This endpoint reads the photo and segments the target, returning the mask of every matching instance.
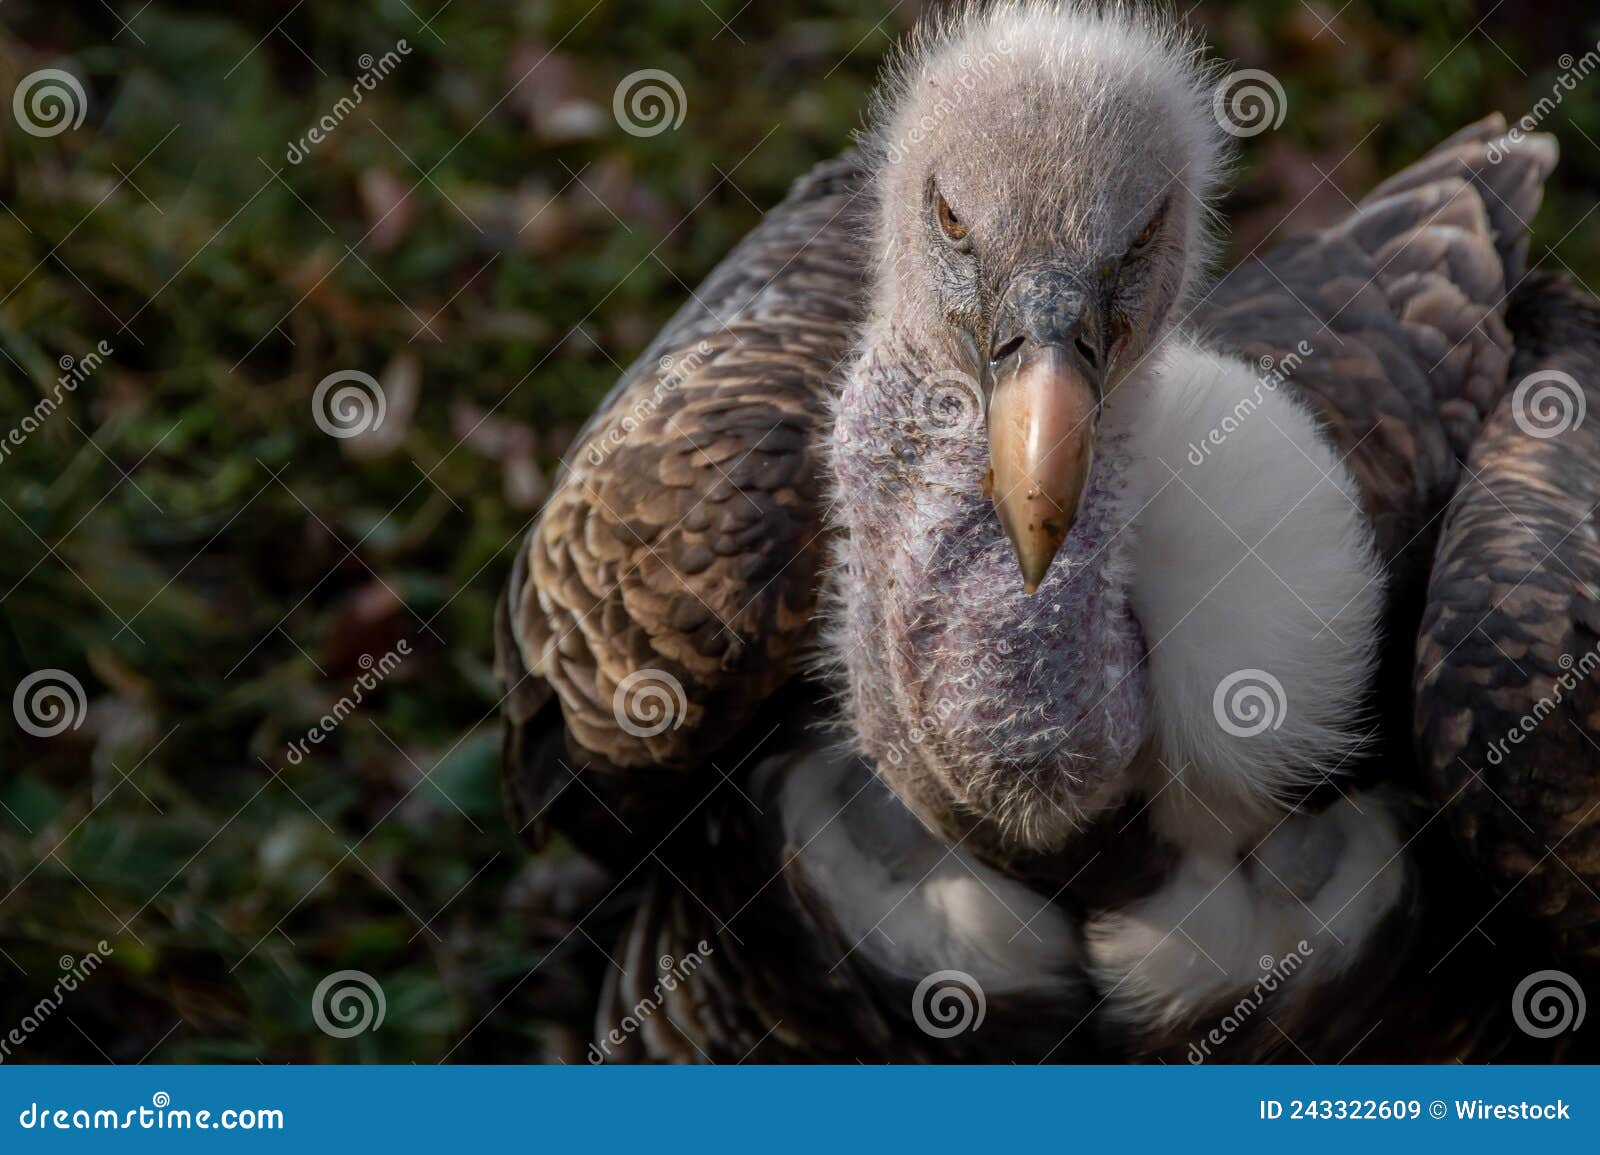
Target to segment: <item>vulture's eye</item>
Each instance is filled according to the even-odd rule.
[[[935,190],[935,194],[939,223],[944,233],[950,240],[958,242],[965,240],[968,235],[968,228],[953,211],[942,194]]]
[[[1130,252],[1139,252],[1147,248],[1157,235],[1166,214],[1167,204],[1164,204],[1154,213],[1135,237],[1130,248]]]

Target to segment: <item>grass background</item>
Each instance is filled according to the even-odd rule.
[[[581,1061],[585,977],[608,965],[584,933],[552,951],[595,877],[560,850],[528,862],[500,813],[490,624],[494,596],[561,451],[590,406],[704,273],[806,167],[846,145],[883,50],[915,19],[919,4],[713,0],[377,0],[210,6],[173,0],[27,4],[0,7],[0,97],[37,68],[68,68],[89,96],[81,128],[38,139],[0,109],[0,423],[9,429],[51,389],[61,363],[106,342],[113,352],[25,445],[0,461],[0,691],[44,667],[72,672],[91,703],[82,727],[47,741],[0,723],[0,1034],[21,1021],[61,974],[58,958],[111,946],[109,961],[5,1061]],[[1600,16],[1586,0],[1531,5],[1457,0],[1204,1],[1191,12],[1221,56],[1277,75],[1290,101],[1283,127],[1248,141],[1230,214],[1235,252],[1335,216],[1360,192],[1455,128],[1497,107],[1516,117],[1552,90],[1565,53],[1580,57],[1600,40]],[[1576,84],[1544,126],[1560,135],[1565,160],[1538,227],[1535,259],[1600,284],[1600,76]],[[338,442],[311,421],[312,389],[334,369],[360,369],[382,380],[390,407],[380,436]],[[343,1041],[315,1029],[311,993],[323,976],[346,967],[377,977],[388,1002],[383,1028]],[[640,68],[667,69],[686,91],[682,126],[647,139],[620,132],[610,108],[620,78]],[[405,639],[413,654],[331,737],[295,766],[285,754],[376,657]],[[380,56],[403,38],[412,51],[310,156],[291,165],[285,150],[350,90],[364,54]]]

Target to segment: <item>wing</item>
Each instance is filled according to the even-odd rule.
[[[1417,661],[1416,734],[1435,795],[1473,859],[1485,867],[1506,905],[1538,920],[1553,933],[1557,950],[1590,967],[1600,962],[1600,681],[1600,540],[1595,527],[1600,498],[1600,429],[1592,410],[1600,401],[1600,303],[1554,276],[1534,274],[1514,295],[1510,320],[1518,347],[1511,378],[1519,384],[1503,398],[1474,445],[1463,481],[1449,509],[1430,588]]]
[[[1416,760],[1412,742],[1413,654],[1444,509],[1457,488],[1464,460],[1485,419],[1506,388],[1514,341],[1505,321],[1508,291],[1521,274],[1528,230],[1557,154],[1548,136],[1507,137],[1504,119],[1497,114],[1465,129],[1377,188],[1337,225],[1284,243],[1262,259],[1245,262],[1219,285],[1203,318],[1216,339],[1253,359],[1272,358],[1275,374],[1319,413],[1359,488],[1385,568],[1384,645],[1366,709],[1380,723],[1373,757],[1348,768],[1359,778],[1412,776]]]
[[[1199,317],[1215,340],[1256,361],[1266,358],[1321,415],[1360,488],[1387,569],[1392,604],[1414,627],[1437,533],[1437,517],[1456,487],[1460,464],[1506,384],[1513,340],[1504,320],[1508,289],[1520,276],[1528,229],[1556,155],[1554,141],[1544,135],[1509,139],[1503,117],[1495,115],[1464,130],[1366,196],[1342,222],[1307,236],[1290,239],[1265,257],[1241,264],[1212,292]]]
[[[1600,430],[1581,424],[1550,438],[1528,435],[1531,405],[1558,423],[1564,406],[1576,417],[1600,385],[1600,307],[1552,278],[1524,275],[1529,232],[1557,152],[1550,137],[1510,137],[1498,115],[1467,129],[1371,193],[1345,221],[1242,267],[1220,286],[1206,319],[1219,339],[1245,353],[1284,361],[1302,340],[1314,350],[1293,366],[1292,384],[1317,406],[1358,481],[1386,563],[1390,593],[1386,651],[1377,694],[1392,736],[1412,735],[1434,803],[1447,808],[1459,842],[1508,901],[1502,914],[1542,921],[1569,956],[1600,960],[1600,694],[1588,675],[1600,666],[1600,547],[1592,520],[1600,495]],[[1516,385],[1532,376],[1536,383],[1519,398]]]
[[[813,169],[724,261],[615,387],[568,452],[563,476],[516,559],[499,613],[497,659],[507,690],[506,784],[526,826],[580,773],[595,801],[614,810],[671,787],[725,744],[791,674],[807,637],[825,544],[817,465],[818,429],[862,307],[864,257],[854,242],[864,207],[861,164],[851,153]],[[567,741],[551,741],[558,711]],[[614,789],[627,770],[628,790]]]

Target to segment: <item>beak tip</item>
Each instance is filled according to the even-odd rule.
[[[1052,344],[1035,350],[996,383],[989,405],[988,420],[991,474],[986,489],[1016,555],[1025,592],[1030,596],[1039,589],[1079,514],[1093,459],[1097,387],[1067,352]]]
[[[1017,561],[1025,593],[1032,596],[1044,582],[1076,518],[1070,517],[1063,519],[1052,517],[1026,521],[1019,527],[1016,522],[1011,508],[1001,506],[999,510],[1001,522]]]
[[[1045,555],[1022,559],[1022,572],[1024,592],[1028,595],[1034,594],[1043,583],[1048,573],[1054,555],[1053,551]]]

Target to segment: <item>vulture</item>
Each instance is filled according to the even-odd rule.
[[[1600,306],[1561,277],[1528,269],[1530,233],[1557,144],[1492,116],[1447,139],[1318,231],[1296,236],[1216,277],[1217,196],[1230,164],[1224,90],[1194,37],[1139,7],[1016,0],[958,10],[918,30],[892,59],[856,147],[808,172],[710,275],[616,385],[572,445],[552,495],[515,558],[496,621],[508,804],[529,846],[565,845],[604,864],[611,893],[573,928],[601,945],[591,1060],[619,1062],[1543,1061],[1584,1058],[1584,984],[1600,971],[1600,536],[1600,422],[1581,419],[1600,380]]]

